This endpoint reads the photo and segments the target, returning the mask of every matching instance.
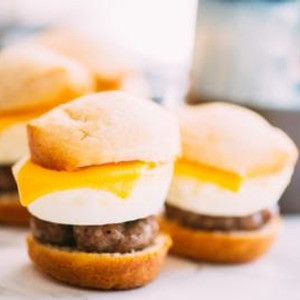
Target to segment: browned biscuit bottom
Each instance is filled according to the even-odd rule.
[[[44,221],[32,216],[31,223],[31,230],[34,238],[40,242],[54,245],[71,247],[76,250],[88,252],[93,252],[102,253],[106,252],[111,253],[125,253],[133,251],[141,250],[152,244],[158,232],[159,228],[157,220],[155,216],[150,216],[146,218],[120,223],[94,226],[72,225],[65,225]]]
[[[266,224],[261,229],[250,231],[232,231],[228,232],[220,231],[208,231],[198,230],[183,226],[177,221],[162,218],[160,223],[161,229],[169,234],[173,241],[172,253],[193,259],[215,263],[244,263],[258,258],[266,252],[268,251],[277,236],[281,226],[281,219],[279,216],[275,216]]]
[[[249,231],[259,229],[263,227],[273,216],[278,215],[277,208],[271,209],[265,209],[256,213],[247,216],[239,217],[230,217],[212,216],[200,214],[181,209],[169,204],[165,204],[165,216],[169,219],[178,221],[181,225],[196,229],[212,231],[218,230],[223,231]]]
[[[30,216],[26,208],[22,206],[19,202],[19,198],[17,193],[1,193],[0,196],[0,223],[10,225],[16,225],[21,226],[28,225],[29,223]]]
[[[171,245],[171,239],[166,234],[159,234],[156,238],[152,245],[143,250],[125,254],[95,253],[90,253],[75,251],[65,247],[56,247],[40,243],[29,234],[27,241],[29,256],[39,269],[58,280],[72,285],[89,288],[108,290],[112,289],[117,290],[132,289],[146,284],[154,279],[160,271],[166,255]]]

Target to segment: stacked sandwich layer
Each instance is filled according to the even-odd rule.
[[[57,104],[69,101],[78,96],[92,91],[94,87],[94,82],[92,77],[85,67],[78,63],[40,46],[17,45],[6,48],[0,52],[0,163],[0,171],[3,177],[0,189],[0,221],[11,223],[23,223],[27,221],[28,217],[25,210],[18,205],[17,199],[16,186],[14,182],[10,168],[15,161],[26,154],[28,150],[25,125],[28,121],[37,117]]]
[[[33,216],[31,226],[33,238],[29,251],[35,251],[37,245],[52,246],[67,254],[69,250],[98,253],[101,260],[103,253],[123,254],[144,252],[148,254],[160,253],[160,258],[165,255],[170,243],[169,239],[160,233],[155,215],[161,211],[173,173],[173,162],[180,149],[179,131],[176,119],[156,104],[150,101],[136,98],[120,92],[108,92],[86,96],[67,104],[61,105],[28,124],[28,132],[30,151],[30,158],[25,158],[14,166],[14,174],[18,185],[21,203],[27,207]],[[38,259],[33,252],[32,257],[39,266]],[[95,287],[96,282],[85,285]],[[154,261],[155,267],[158,271],[158,262]],[[54,277],[60,276],[55,272]],[[78,285],[83,283],[71,282]],[[100,287],[105,288],[101,282]]]
[[[229,262],[236,262],[255,258],[257,252],[251,257],[247,238],[247,234],[259,235],[272,225],[269,236],[275,236],[274,224],[278,224],[278,214],[277,203],[288,184],[291,178],[297,158],[297,150],[295,146],[285,133],[266,122],[263,118],[251,111],[237,106],[221,103],[199,105],[198,107],[186,107],[178,111],[181,129],[183,152],[181,159],[176,163],[174,176],[167,199],[165,218],[167,226],[170,231],[174,231],[175,251],[184,254],[205,260]],[[190,253],[181,242],[176,243],[178,229],[174,228],[175,224],[189,230],[194,237],[200,233],[211,239],[217,234],[228,240],[236,235],[244,237],[245,243],[232,248],[246,249],[246,257],[243,253],[221,256],[224,251],[224,240],[219,244],[220,248],[216,247],[218,254],[200,248],[195,253]],[[209,249],[213,248],[214,242],[210,243]],[[201,243],[201,237],[196,243]],[[248,239],[253,240],[253,236]]]

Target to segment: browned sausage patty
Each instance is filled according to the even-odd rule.
[[[31,221],[31,229],[34,237],[42,243],[48,243],[54,245],[73,247],[79,250],[87,252],[94,252],[101,253],[105,252],[112,253],[125,253],[137,250],[141,250],[150,245],[154,240],[159,230],[157,221],[154,215],[146,218],[128,222],[98,226],[81,226],[63,225],[44,221],[32,216]]]
[[[11,166],[9,165],[1,165],[0,168],[0,193],[7,192],[13,192],[17,191],[17,186],[13,176]]]
[[[39,241],[43,243],[47,243],[55,245],[64,246],[72,246],[76,243],[74,241],[73,230],[73,226],[69,225],[63,225],[44,221],[39,219],[32,216],[30,223],[30,227],[34,237]]]
[[[184,210],[168,204],[165,204],[165,216],[170,219],[176,220],[184,226],[202,230],[213,231],[246,231],[258,229],[268,222],[277,212],[275,210],[263,210],[254,214],[248,216],[242,217],[220,217],[204,215],[191,212]]]

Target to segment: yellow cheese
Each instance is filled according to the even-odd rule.
[[[231,191],[238,191],[243,181],[243,177],[237,174],[212,167],[189,161],[185,160],[178,160],[175,164],[175,175],[181,175],[191,177],[197,179],[201,181],[213,183]]]
[[[37,117],[41,115],[41,112],[27,112],[25,113],[5,114],[1,115],[0,113],[0,132],[9,127],[20,123],[26,122]]]
[[[22,165],[20,169],[15,172],[16,179],[18,186],[22,206],[27,206],[38,198],[47,194],[65,190],[81,188],[90,188],[106,190],[122,198],[129,196],[137,181],[141,176],[145,170],[155,168],[155,163],[133,162],[125,162],[114,164],[108,164],[100,166],[86,167],[72,172],[66,171],[57,171],[44,168],[34,163],[29,159]]]

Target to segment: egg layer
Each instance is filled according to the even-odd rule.
[[[175,174],[167,198],[167,203],[192,212],[213,216],[246,216],[257,212],[263,209],[276,205],[285,189],[290,181],[293,172],[293,168],[289,167],[275,174],[260,176],[249,178],[244,178],[240,184],[238,190],[230,188],[223,184],[219,184],[216,180],[207,180],[198,176],[191,176],[191,174]]]
[[[26,112],[0,114],[0,164],[11,164],[27,154],[28,152],[26,130],[26,122],[39,116],[39,115],[46,110],[40,110],[42,111]]]
[[[23,160],[14,167],[14,172],[17,183],[22,204],[28,206],[29,211],[38,218],[55,223],[79,225],[98,225],[130,221],[157,213],[162,207],[172,175],[173,167],[172,163],[159,164],[139,162],[132,162],[113,164],[84,168],[73,172],[49,170],[35,164],[29,160]]]
[[[28,154],[28,150],[26,130],[26,123],[17,123],[6,128],[0,131],[0,164],[5,165],[10,165],[14,163],[19,159],[24,156]]]

